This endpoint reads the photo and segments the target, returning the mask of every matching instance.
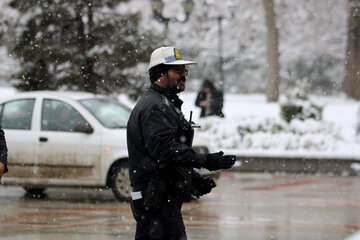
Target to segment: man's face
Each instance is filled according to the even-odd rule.
[[[165,76],[167,80],[167,87],[171,92],[175,93],[179,93],[185,90],[185,86],[186,80],[187,70],[185,69],[185,65],[181,65],[177,66],[174,66],[168,70],[168,72]]]

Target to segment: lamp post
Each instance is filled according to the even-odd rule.
[[[223,94],[224,92],[224,82],[223,65],[223,38],[222,21],[223,17],[221,16],[220,16],[217,18],[218,22],[218,45],[219,63],[219,71],[220,89]]]
[[[194,6],[194,4],[193,0],[182,0],[182,6],[184,10],[186,16],[184,20],[180,20],[175,18],[168,18],[163,16],[162,13],[164,6],[164,2],[161,0],[150,0],[151,7],[153,12],[153,17],[157,20],[162,23],[167,27],[170,21],[177,22],[186,22],[189,18],[190,15],[193,10]]]

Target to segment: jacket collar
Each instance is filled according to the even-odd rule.
[[[181,109],[183,102],[176,94],[172,93],[167,89],[161,87],[153,83],[152,83],[150,87],[150,88],[155,90],[156,91],[157,91],[163,95],[170,101],[174,103],[175,107]]]

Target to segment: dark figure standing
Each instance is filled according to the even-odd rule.
[[[197,197],[209,193],[216,185],[211,178],[204,178],[194,171],[194,167],[199,168],[203,167],[210,170],[229,169],[235,162],[236,156],[225,155],[221,152],[208,154],[196,154],[191,147],[194,132],[190,124],[185,118],[181,111],[182,102],[177,94],[185,90],[187,71],[184,65],[195,64],[195,62],[183,60],[178,50],[173,47],[162,47],[155,50],[151,55],[149,71],[151,86],[138,101],[131,114],[127,128],[127,140],[129,156],[129,174],[133,190],[131,204],[134,217],[137,223],[135,239],[159,239],[170,240],[187,239],[181,212],[182,203],[189,200],[191,194]]]
[[[201,91],[198,94],[195,103],[196,106],[201,107],[201,112],[200,117],[213,116],[213,115],[217,116],[224,117],[224,114],[222,113],[223,103],[223,94],[221,91],[217,90],[213,84],[210,80],[206,79],[203,83]]]
[[[7,148],[4,131],[3,131],[0,126],[0,182],[4,173],[5,173],[8,171],[7,166]]]

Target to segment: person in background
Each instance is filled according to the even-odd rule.
[[[195,103],[195,105],[201,108],[201,110],[200,117],[213,116],[217,116],[224,117],[224,114],[222,113],[223,103],[223,93],[215,88],[214,84],[208,79],[205,79],[202,85],[202,88],[198,94]]]
[[[137,224],[136,229],[135,239],[187,240],[184,223],[182,218],[181,209],[183,202],[190,200],[191,195],[199,197],[210,192],[216,185],[212,178],[206,178],[197,173],[193,168],[205,168],[211,171],[230,168],[235,163],[236,157],[232,155],[225,155],[221,152],[205,154],[198,154],[191,147],[194,130],[181,111],[182,101],[177,94],[184,91],[188,71],[184,66],[196,63],[195,62],[183,60],[178,49],[174,47],[162,47],[153,51],[150,60],[149,73],[151,85],[137,103],[132,112],[127,125],[127,142],[129,157],[129,174],[132,188],[131,199],[131,208]]]
[[[7,148],[4,131],[1,129],[1,125],[0,127],[0,183],[1,181],[2,175],[8,171],[7,164]]]

